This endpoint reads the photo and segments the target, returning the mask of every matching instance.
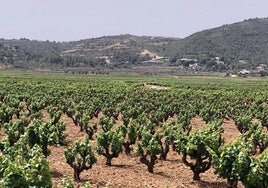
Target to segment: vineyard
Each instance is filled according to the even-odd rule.
[[[9,75],[3,74],[0,79],[0,187],[152,187],[230,187],[267,188],[268,183],[268,80],[254,79],[240,79],[188,77],[171,78],[97,77],[90,77],[43,75]]]

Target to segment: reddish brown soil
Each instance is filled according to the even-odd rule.
[[[0,129],[0,142],[4,137],[5,135],[3,129]]]
[[[90,182],[93,187],[128,187],[132,188],[137,187],[153,187],[157,188],[161,187],[192,188],[204,187],[215,188],[225,188],[227,185],[224,179],[217,178],[212,169],[201,175],[202,182],[192,180],[193,173],[187,166],[182,163],[181,156],[172,151],[168,154],[167,161],[159,161],[155,166],[153,174],[147,172],[147,169],[145,165],[139,162],[139,158],[135,155],[135,151],[131,156],[126,156],[125,154],[121,154],[118,158],[113,159],[111,167],[105,165],[105,158],[99,155],[97,164],[93,165],[93,168],[87,171],[83,171],[81,175],[82,182],[78,183],[74,182],[75,187],[79,187],[86,182]],[[61,187],[61,180],[68,177],[73,177],[73,169],[65,162],[64,151],[67,147],[57,146],[59,147],[54,146],[49,148],[51,149],[51,154],[48,158],[50,162],[53,183],[53,187]],[[80,132],[79,127],[73,125],[72,120],[63,114],[62,120],[67,123],[67,127],[66,134],[68,135],[67,140],[71,143],[81,139],[86,135],[82,132]],[[224,123],[224,127],[227,140],[232,139],[237,132],[234,132],[233,127],[234,126],[233,122],[226,121]],[[199,128],[205,124],[203,120],[199,117],[195,117],[192,121],[193,125]],[[96,118],[91,121],[96,122]],[[238,187],[243,187],[240,183]]]
[[[187,166],[182,163],[180,155],[173,151],[171,151],[167,157],[167,161],[159,161],[155,166],[153,174],[147,172],[147,169],[145,165],[139,162],[139,158],[135,155],[135,151],[131,156],[126,156],[125,154],[121,154],[118,158],[113,159],[111,167],[105,165],[105,159],[101,156],[97,156],[98,159],[97,164],[93,165],[93,168],[87,171],[83,171],[81,174],[82,181],[80,183],[74,182],[74,186],[78,188],[86,182],[90,182],[93,187],[125,187],[134,188],[138,187],[147,188],[157,188],[161,187],[178,188],[225,188],[227,185],[226,180],[218,178],[214,173],[212,169],[201,175],[202,181],[193,181],[192,179],[193,173]],[[61,181],[66,178],[73,178],[73,169],[66,163],[64,155],[64,150],[68,147],[64,146],[50,146],[51,154],[48,158],[51,168],[53,187],[61,187]],[[66,131],[68,144],[71,145],[76,141],[82,140],[87,135],[83,132],[80,132],[80,128],[74,125],[71,119],[64,114],[60,120],[66,122]],[[223,136],[227,143],[235,139],[239,135],[239,131],[236,128],[232,120],[225,120],[223,124],[224,131]],[[193,126],[193,130],[197,130],[206,124],[198,115],[192,119],[191,123]],[[0,129],[0,140],[2,140],[4,136],[3,129]],[[49,114],[43,110],[44,118],[45,119],[49,118]],[[90,123],[96,123],[99,119],[94,118]],[[176,117],[168,119],[170,121],[176,121]],[[122,124],[120,120],[117,124]],[[243,187],[240,183],[239,188]],[[104,116],[100,114],[99,118]]]
[[[225,119],[222,126],[224,130],[223,134],[222,135],[226,144],[231,142],[235,140],[240,134],[239,130],[236,128],[235,123],[232,119]]]
[[[225,144],[229,143],[236,139],[240,134],[240,133],[237,128],[236,129],[235,123],[232,119],[228,118],[230,119],[224,119],[222,126],[224,130],[222,136],[224,139]],[[199,116],[195,116],[191,121],[192,128],[193,130],[197,130],[203,127],[207,123]]]
[[[196,117],[192,118],[191,123],[193,132],[194,131],[195,131],[201,128],[205,125],[206,125],[206,122],[199,116],[194,116]]]

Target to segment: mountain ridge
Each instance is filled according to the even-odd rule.
[[[226,24],[222,26],[197,32],[187,37],[181,39],[172,37],[148,36],[138,36],[126,34],[111,36],[107,36],[68,42],[60,42],[40,41],[25,39],[15,40],[17,39],[0,39],[0,65],[12,68],[16,67],[21,68],[36,69],[34,68],[60,69],[77,67],[88,68],[94,67],[105,68],[132,68],[136,66],[155,66],[172,67],[177,69],[201,71],[213,71],[220,72],[235,71],[245,69],[254,70],[261,65],[264,70],[268,65],[268,18],[254,18],[231,24]]]

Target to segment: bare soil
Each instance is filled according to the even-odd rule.
[[[0,142],[5,136],[3,129],[0,129]]]
[[[146,49],[144,49],[141,53],[141,55],[146,56],[147,55],[151,58],[155,60],[163,58],[163,57],[160,56],[155,53],[152,52]]]
[[[83,171],[81,174],[81,182],[73,182],[76,188],[81,187],[85,182],[89,182],[92,187],[108,187],[115,188],[119,187],[140,188],[157,188],[161,187],[178,188],[223,188],[227,187],[226,180],[217,177],[214,173],[213,168],[201,175],[201,181],[193,181],[192,179],[193,173],[187,166],[183,164],[181,160],[182,156],[173,151],[168,154],[166,162],[159,160],[155,166],[153,174],[147,172],[147,168],[144,164],[140,163],[138,156],[133,151],[131,156],[126,156],[125,154],[121,154],[118,158],[113,159],[110,167],[105,165],[105,158],[101,156],[97,156],[97,164],[93,165],[93,168],[87,171]],[[48,158],[50,163],[53,185],[53,187],[62,187],[61,183],[64,178],[73,178],[73,169],[66,163],[64,155],[64,150],[68,147],[64,146],[50,146],[51,154]],[[80,127],[74,125],[71,119],[65,115],[62,115],[61,121],[66,122],[66,126],[67,142],[71,145],[76,141],[82,140],[86,135],[85,133],[80,131]],[[229,119],[224,121],[223,125],[224,131],[223,135],[226,144],[232,141],[240,134],[236,128],[233,120]],[[197,130],[206,124],[201,117],[197,116],[190,121],[193,126],[193,130]],[[5,135],[2,128],[0,131],[0,140],[2,140]],[[103,114],[100,114],[99,119],[93,118],[90,123],[96,123]],[[44,118],[49,118],[49,114],[43,110]],[[169,120],[170,121],[175,121],[176,117]],[[239,183],[239,188],[243,187],[241,183]],[[94,146],[95,141],[92,141]],[[122,122],[118,121],[117,124]]]
[[[134,188],[138,187],[145,188],[173,187],[180,188],[196,188],[200,187],[203,188],[207,187],[212,188],[223,188],[227,187],[226,180],[218,178],[214,173],[213,168],[201,175],[202,181],[193,181],[192,179],[193,173],[187,166],[183,164],[181,160],[182,156],[171,150],[167,157],[167,161],[163,161],[159,160],[155,166],[153,174],[149,173],[146,166],[139,162],[139,158],[133,152],[131,156],[127,156],[123,153],[119,157],[112,160],[112,166],[106,166],[104,157],[100,156],[97,156],[98,159],[97,164],[93,165],[93,168],[87,171],[83,171],[81,174],[81,183],[74,182],[74,187],[79,187],[88,181],[93,187],[125,187]],[[65,162],[64,151],[67,148],[63,146],[51,146],[51,154],[48,158],[51,166],[51,170],[53,185],[53,187],[61,187],[61,182],[64,178],[73,177],[73,169]],[[82,139],[86,136],[85,133],[81,132],[78,126],[74,126],[70,118],[64,115],[63,114],[62,119],[67,125],[66,129],[67,139],[70,144]],[[239,132],[233,130],[236,129],[233,121],[226,120],[223,126],[225,131],[224,138],[229,141],[235,138]],[[192,121],[194,129],[200,128],[206,123],[199,117],[195,117]],[[92,123],[97,121],[97,119],[93,119]],[[239,188],[243,187],[240,183]]]
[[[156,85],[152,85],[144,84],[144,87],[147,88],[158,90],[167,90],[171,88],[168,87],[160,86]]]

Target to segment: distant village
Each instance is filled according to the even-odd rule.
[[[265,64],[260,64],[253,69],[242,69],[235,72],[234,71],[230,72],[228,72],[224,75],[227,77],[250,77],[259,77],[268,76],[267,65]],[[178,60],[182,63],[181,64],[179,67],[179,68],[184,69],[195,70],[197,71],[202,70],[202,66],[198,61],[197,59],[182,58]],[[221,62],[220,57],[216,57],[213,59],[217,65],[224,65],[224,61],[222,61]],[[242,64],[246,64],[247,62],[243,60],[239,60],[238,64],[239,63]]]

